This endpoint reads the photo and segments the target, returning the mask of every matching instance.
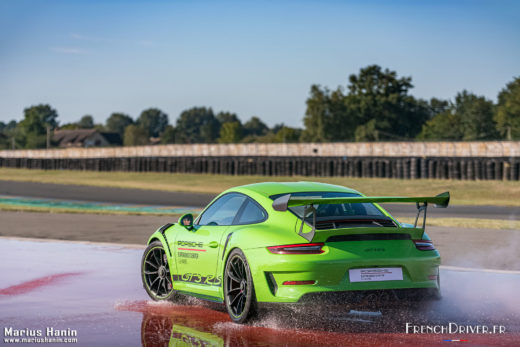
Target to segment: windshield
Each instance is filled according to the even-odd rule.
[[[380,217],[387,218],[373,203],[345,203],[343,204],[329,204],[315,205],[316,209],[316,217],[318,220],[345,219],[349,219],[353,217],[368,218]],[[291,193],[291,196],[303,197],[312,199],[317,198],[357,197],[360,197],[360,194],[339,192],[300,192],[296,193]],[[293,206],[288,209],[300,218],[303,217],[305,206]],[[279,194],[271,196],[273,200],[285,194]],[[307,220],[310,217],[312,213],[310,212],[305,216]]]

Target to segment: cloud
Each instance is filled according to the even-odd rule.
[[[49,49],[55,52],[64,54],[81,55],[88,54],[89,52],[87,50],[75,47],[52,47]]]

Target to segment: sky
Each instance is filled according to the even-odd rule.
[[[103,123],[112,112],[124,112],[135,118],[146,108],[157,107],[167,113],[172,124],[183,110],[196,106],[211,107],[215,112],[228,111],[236,113],[243,122],[256,115],[270,126],[280,123],[301,127],[311,84],[319,84],[331,89],[347,85],[349,75],[372,63],[396,71],[399,76],[411,76],[414,87],[410,93],[421,98],[453,98],[456,93],[465,89],[496,101],[497,93],[520,74],[520,1],[494,0],[438,0],[290,1],[206,1],[188,0],[152,1],[112,0],[108,1],[0,0],[0,121],[22,120],[24,108],[41,103],[49,104],[56,109],[62,124],[76,121],[85,114],[91,114],[97,123]]]

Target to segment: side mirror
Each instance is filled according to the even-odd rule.
[[[185,227],[186,229],[191,230],[193,227],[193,223],[194,219],[192,214],[190,213],[182,215],[179,219],[178,222],[180,225]]]

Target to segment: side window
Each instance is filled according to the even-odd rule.
[[[198,225],[231,225],[238,211],[244,202],[246,198],[244,195],[231,193],[223,196],[216,201],[204,212],[199,221]]]
[[[267,217],[266,212],[255,204],[251,199],[247,199],[246,205],[243,210],[236,224],[248,224],[257,223],[263,221]]]

